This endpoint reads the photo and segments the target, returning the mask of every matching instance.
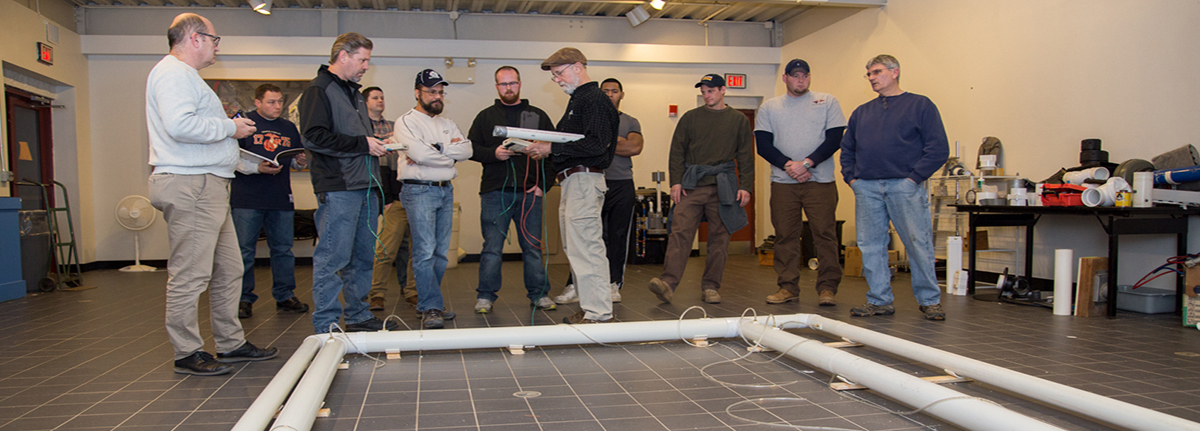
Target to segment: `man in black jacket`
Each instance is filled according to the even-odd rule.
[[[520,72],[512,66],[502,66],[495,73],[495,84],[499,97],[493,105],[483,110],[477,115],[468,132],[468,138],[474,146],[471,159],[481,163],[483,170],[480,192],[481,205],[480,222],[484,241],[480,259],[476,313],[486,314],[491,312],[501,284],[501,268],[503,247],[511,223],[516,223],[518,242],[522,250],[524,280],[531,306],[552,311],[557,305],[547,296],[548,285],[541,257],[542,200],[546,184],[547,169],[524,153],[510,151],[501,146],[505,138],[492,136],[495,125],[554,131],[554,126],[546,113],[520,97]]]
[[[311,180],[319,203],[315,218],[320,239],[313,255],[313,293],[315,308],[313,320],[315,333],[325,333],[343,316],[343,307],[337,298],[340,292],[346,302],[344,312],[346,331],[376,331],[383,328],[383,322],[371,314],[365,300],[371,285],[376,225],[379,212],[378,194],[368,189],[378,179],[379,157],[387,153],[383,142],[373,137],[374,132],[358,82],[367,70],[373,43],[358,33],[344,33],[337,38],[331,50],[330,64],[320,66],[316,76],[303,91],[299,106],[301,130],[305,148],[310,152]],[[387,329],[398,329],[399,325],[391,322]]]

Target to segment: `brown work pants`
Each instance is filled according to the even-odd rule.
[[[839,246],[836,233],[836,209],[838,201],[838,192],[835,184],[810,182],[787,184],[771,182],[770,215],[775,231],[774,262],[779,287],[795,294],[800,293],[798,284],[802,259],[801,235],[803,226],[802,212],[807,217],[818,262],[816,292],[828,291],[836,294],[843,273],[839,260]]]
[[[696,233],[703,215],[707,218],[708,226],[707,254],[701,288],[715,290],[719,289],[728,254],[728,249],[731,233],[727,231],[721,220],[718,210],[720,206],[716,185],[698,187],[693,190],[685,190],[687,194],[673,207],[671,225],[663,272],[660,278],[674,291],[678,285],[683,272],[686,268]]]

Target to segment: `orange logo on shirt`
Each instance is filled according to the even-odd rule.
[[[291,148],[290,138],[271,131],[266,131],[262,133],[254,135],[254,145],[262,146],[267,152],[273,152],[280,147]]]

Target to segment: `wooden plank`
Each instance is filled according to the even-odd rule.
[[[1095,292],[1101,286],[1094,286],[1095,276],[1097,271],[1107,270],[1108,264],[1108,257],[1081,257],[1079,260],[1079,277],[1077,284],[1074,315],[1078,317],[1084,317],[1099,316],[1104,314],[1100,306],[1097,306],[1093,299]]]

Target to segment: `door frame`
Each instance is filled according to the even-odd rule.
[[[43,184],[51,184],[54,180],[54,163],[52,121],[51,107],[43,102],[44,97],[10,86],[5,85],[5,91],[7,144],[9,166],[3,168],[11,171],[15,163],[18,147],[13,127],[15,119],[12,107],[16,106],[37,111],[39,115],[39,146],[38,150],[41,158],[41,177],[35,180]],[[10,196],[19,197],[16,181],[22,181],[23,178],[17,177],[10,184]],[[51,207],[55,207],[55,193],[46,193],[48,200],[46,204]]]

